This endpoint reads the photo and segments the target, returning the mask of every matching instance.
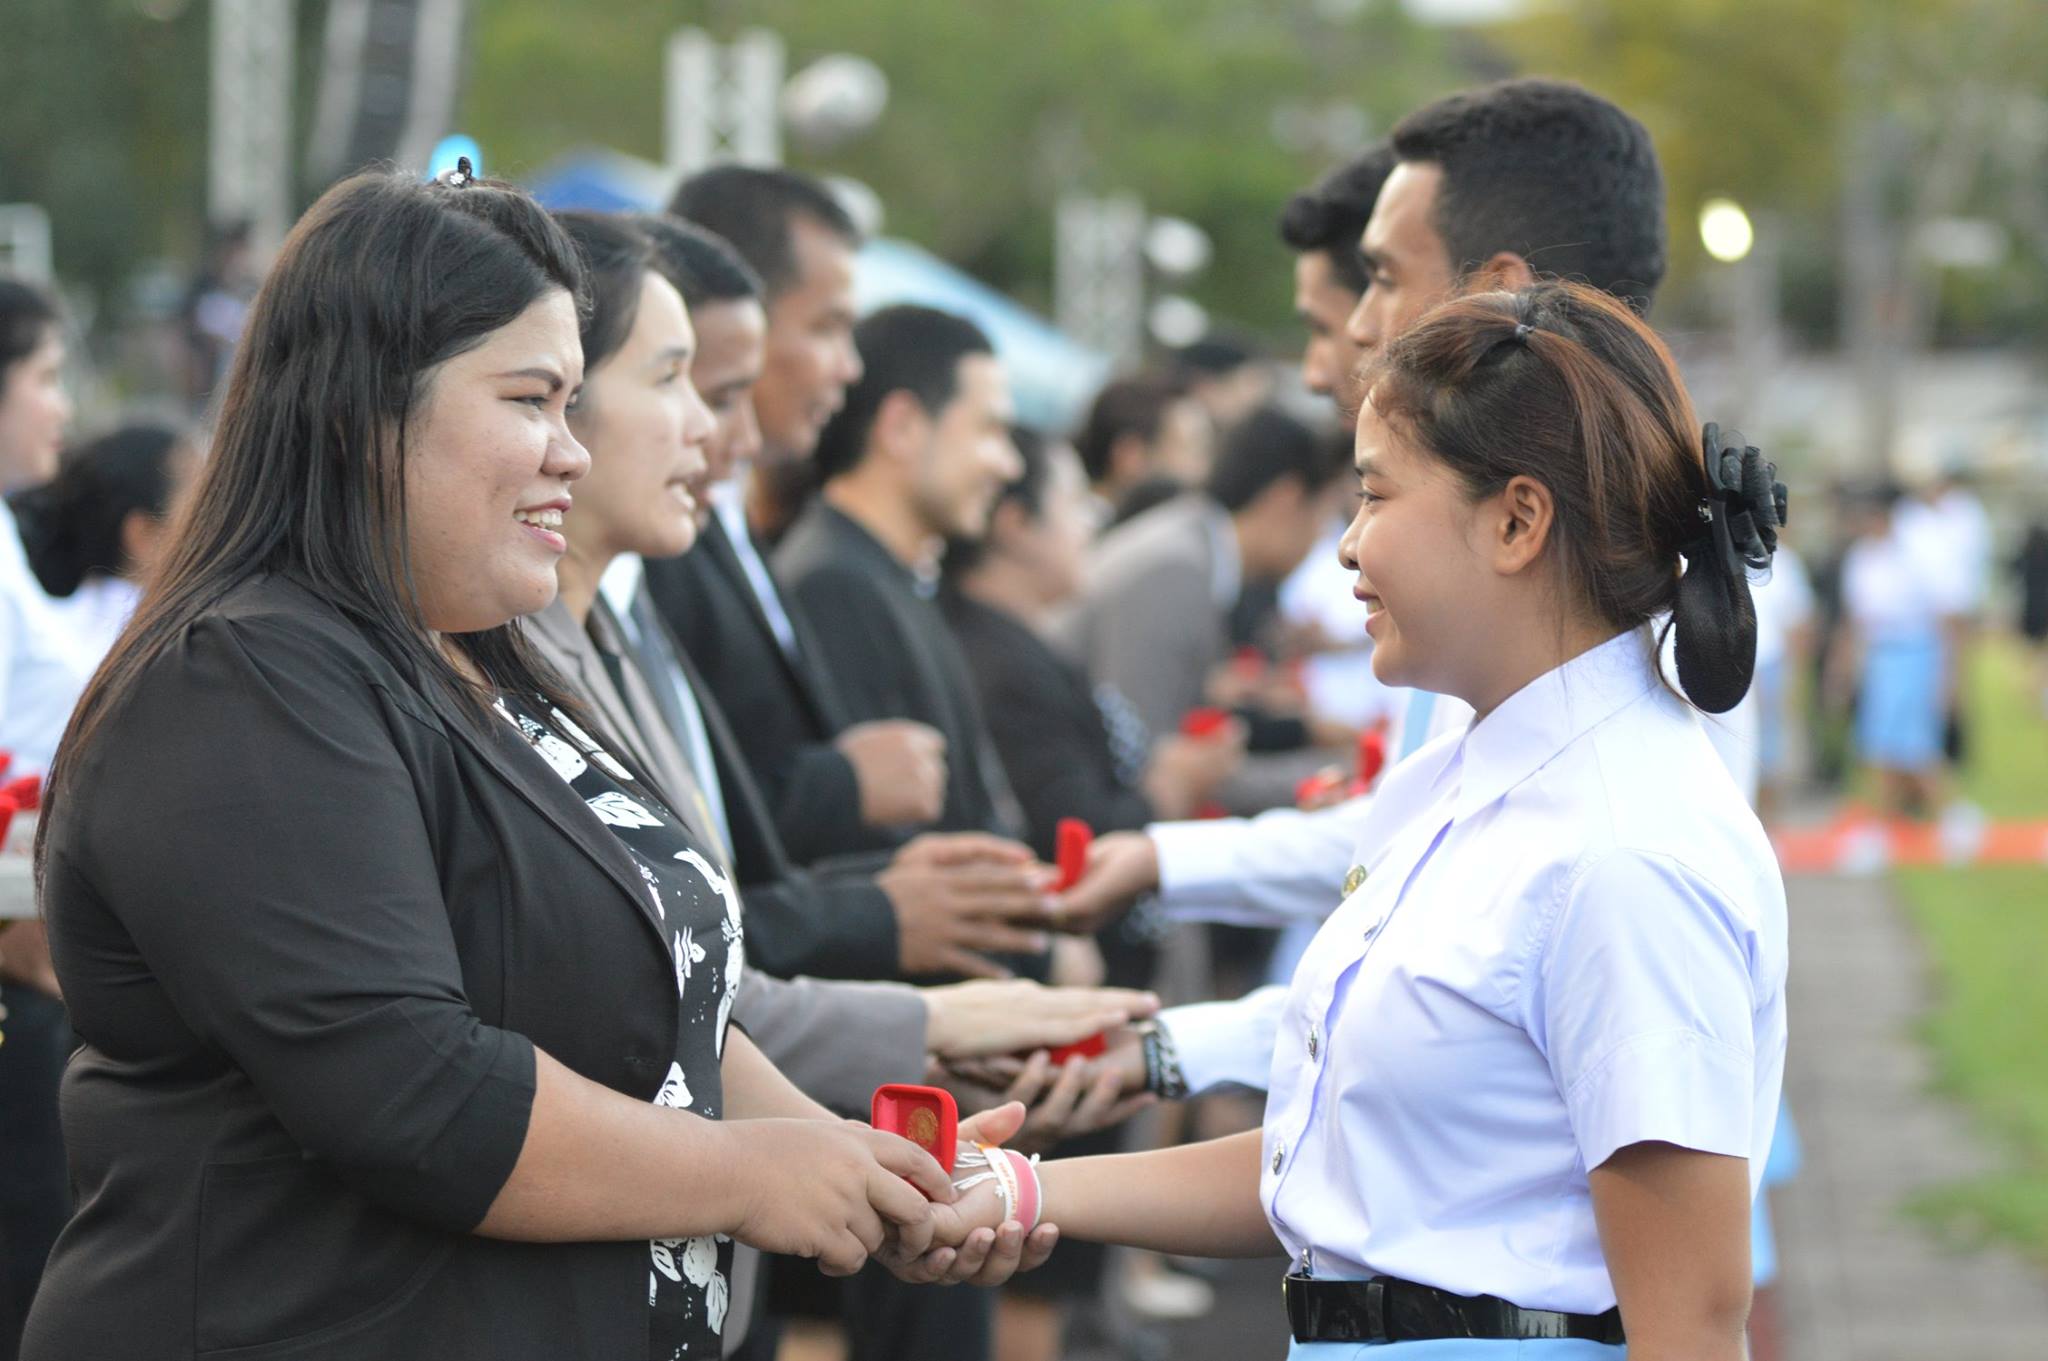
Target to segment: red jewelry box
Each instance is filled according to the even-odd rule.
[[[941,1088],[908,1084],[885,1084],[875,1091],[871,1107],[871,1123],[874,1128],[899,1135],[922,1147],[950,1174],[956,1161],[959,1117],[955,1100],[951,1093]]]
[[[1061,818],[1056,827],[1056,860],[1059,873],[1055,891],[1063,892],[1073,887],[1083,876],[1093,837],[1093,831],[1086,822],[1077,818]]]
[[[1073,1044],[1057,1047],[1048,1051],[1049,1060],[1055,1065],[1062,1065],[1076,1058],[1091,1058],[1100,1056],[1106,1052],[1108,1040],[1106,1032],[1091,1036]]]

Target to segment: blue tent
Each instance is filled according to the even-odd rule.
[[[968,316],[987,332],[1010,376],[1020,420],[1057,432],[1076,424],[1087,401],[1111,373],[1110,358],[1077,343],[1049,323],[982,282],[910,242],[882,237],[869,240],[857,257],[855,281],[856,306],[864,314],[895,303],[919,303]],[[671,187],[669,172],[651,162],[607,149],[592,149],[559,159],[533,178],[529,187],[543,204],[554,210],[655,211],[665,202]]]

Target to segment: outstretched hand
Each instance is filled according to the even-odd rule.
[[[1058,1239],[1058,1227],[1046,1221],[1028,1233],[1018,1221],[1004,1219],[1003,1200],[992,1184],[983,1183],[952,1203],[931,1206],[933,1232],[930,1250],[912,1259],[902,1252],[880,1255],[899,1278],[915,1283],[1000,1285],[1021,1271],[1033,1270],[1047,1261]],[[961,1122],[961,1143],[999,1144],[1015,1135],[1023,1126],[1026,1113],[1021,1103],[1008,1103]]]

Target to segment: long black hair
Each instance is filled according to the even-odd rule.
[[[331,187],[294,227],[257,297],[236,354],[207,463],[153,585],[76,708],[50,777],[50,794],[60,795],[66,774],[155,658],[234,586],[263,572],[284,574],[321,596],[427,690],[449,697],[468,723],[488,722],[483,698],[437,645],[420,612],[407,546],[405,478],[407,424],[439,363],[476,346],[554,289],[582,298],[583,276],[574,247],[550,214],[514,186],[458,174],[430,183],[400,174],[364,174]],[[563,689],[510,625],[448,638],[490,686],[556,699]]]
[[[139,513],[161,520],[166,514],[172,490],[172,456],[187,446],[180,431],[166,424],[140,423],[122,427],[71,450],[53,481],[18,494],[11,501],[26,557],[46,592],[55,597],[70,596],[90,575],[122,575],[133,569],[123,546],[123,531],[129,515]]]

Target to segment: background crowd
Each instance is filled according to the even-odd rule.
[[[1256,1124],[1257,1110],[1202,1040],[1206,1004],[1288,975],[1303,934],[1227,902],[1231,865],[1204,858],[1202,822],[1326,804],[1366,790],[1417,722],[1415,695],[1381,686],[1336,542],[1353,507],[1350,377],[1375,340],[1361,300],[1393,286],[1358,246],[1395,155],[1362,133],[1277,194],[1232,208],[1219,238],[1261,234],[1267,261],[1216,290],[1260,296],[1246,323],[1150,340],[1110,360],[1075,349],[1080,402],[1051,402],[973,309],[863,295],[872,225],[861,197],[819,174],[752,164],[699,168],[636,203],[566,187],[544,196],[605,288],[607,259],[620,289],[612,333],[584,331],[588,408],[572,424],[600,462],[569,514],[560,617],[534,616],[535,643],[689,803],[704,839],[725,849],[748,907],[748,962],[778,979],[892,985],[870,997],[820,993],[784,1052],[819,1056],[817,1081],[851,1114],[881,1065],[832,1047],[834,1026],[874,1031],[978,1110],[1014,1098],[1031,1108],[1022,1145],[1073,1152],[1164,1143]],[[1964,866],[1999,853],[2002,828],[2048,814],[2048,758],[2035,723],[2048,716],[2048,454],[1996,460],[1961,437],[1921,456],[1788,459],[1795,506],[1771,576],[1757,585],[1757,684],[1723,743],[1772,827],[1809,832],[1829,871],[1884,864],[1928,837],[1933,862]],[[118,387],[137,328],[116,334],[68,274],[69,241],[55,236],[56,279],[0,277],[0,781],[47,771],[78,695],[135,610],[206,457],[222,385],[268,259],[248,221],[214,222],[160,332],[155,391]],[[749,1319],[744,1355],[762,1357],[1155,1354],[1160,1323],[1203,1316],[1215,1293],[1190,1263],[1073,1246],[994,1296],[903,1287],[872,1270],[841,1286],[772,1260],[733,1297]],[[0,1357],[8,1357],[70,1201],[56,1097],[70,1029],[42,930],[24,909],[0,941]],[[1036,862],[1055,862],[1065,817],[1102,835],[1165,830],[1099,847],[1113,856],[1147,842],[1129,892],[1049,901]],[[598,373],[664,363],[698,393],[669,454]],[[634,349],[646,278],[687,317],[688,353],[647,356]],[[25,895],[30,799],[0,854],[0,894]],[[653,526],[666,496],[694,506],[696,530],[678,544]],[[1055,1064],[1046,1049],[1107,1027],[1108,1052]],[[1724,354],[1700,353],[1706,384],[1738,390]],[[1505,86],[1507,117],[1552,86]],[[1757,1355],[1777,1345],[1769,1306],[1758,1309]]]

